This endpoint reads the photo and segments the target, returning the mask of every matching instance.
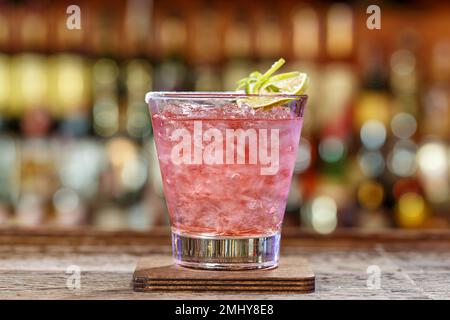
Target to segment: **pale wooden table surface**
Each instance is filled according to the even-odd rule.
[[[131,280],[136,263],[141,256],[164,257],[170,254],[168,230],[160,229],[150,233],[120,232],[111,233],[94,231],[0,230],[0,299],[216,299],[394,299],[450,299],[450,232],[394,232],[365,234],[350,231],[327,237],[320,237],[312,234],[289,231],[284,236],[282,244],[282,255],[300,255],[308,258],[316,275],[316,293],[304,295],[254,295],[206,293],[134,293],[131,288]],[[71,290],[66,287],[67,278],[66,269],[72,265],[80,266],[81,274],[81,289]],[[381,273],[380,289],[367,288],[367,268],[372,265],[379,266]]]

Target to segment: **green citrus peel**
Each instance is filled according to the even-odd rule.
[[[247,77],[237,81],[237,91],[244,89],[246,94],[254,94],[252,95],[264,94],[264,96],[244,98],[237,101],[238,105],[247,104],[254,108],[269,107],[293,100],[293,98],[280,97],[280,95],[299,95],[305,92],[309,83],[309,79],[306,73],[294,72],[290,72],[273,75],[285,64],[285,60],[281,58],[271,66],[271,68],[264,73],[257,72],[253,72]],[[271,93],[275,96],[270,97]]]

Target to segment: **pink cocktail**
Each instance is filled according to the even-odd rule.
[[[277,265],[279,250],[280,232],[297,152],[302,124],[302,114],[307,96],[282,96],[285,101],[268,108],[255,109],[241,102],[249,96],[235,93],[168,93],[154,92],[147,95],[165,194],[171,223],[174,259],[181,265],[202,268],[225,269],[248,269],[273,267]]]

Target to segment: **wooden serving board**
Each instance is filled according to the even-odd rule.
[[[153,291],[210,291],[262,293],[310,293],[315,291],[315,276],[306,259],[296,256],[294,257],[281,257],[278,268],[267,270],[227,271],[200,270],[181,267],[173,264],[171,258],[156,260],[148,257],[140,259],[135,270],[133,277],[133,289],[140,292]]]

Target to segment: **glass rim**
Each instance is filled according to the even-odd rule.
[[[145,94],[145,102],[148,103],[153,99],[172,99],[176,100],[185,99],[196,99],[200,100],[215,99],[242,99],[256,97],[277,98],[284,99],[303,100],[308,98],[308,95],[304,94],[297,95],[295,94],[280,94],[276,93],[264,94],[247,94],[243,92],[229,91],[206,92],[198,91],[151,91]]]

